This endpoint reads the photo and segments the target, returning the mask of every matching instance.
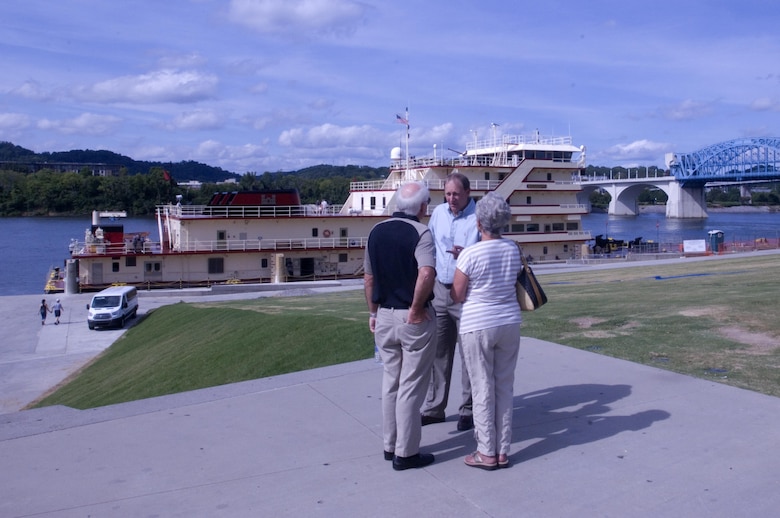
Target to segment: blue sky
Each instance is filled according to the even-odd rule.
[[[4,0],[0,5],[0,139],[38,152],[104,148],[139,160],[170,161],[195,160],[238,173],[293,170],[315,164],[388,166],[391,148],[400,145],[406,128],[395,120],[408,106],[411,129],[410,153],[421,157],[450,148],[462,150],[475,134],[489,138],[493,122],[501,133],[572,135],[575,144],[587,146],[587,164],[609,166],[663,165],[665,152],[685,153],[734,138],[780,135],[780,4],[755,0],[712,1],[556,0],[392,0],[122,0]]]

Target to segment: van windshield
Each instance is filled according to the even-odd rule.
[[[110,308],[119,306],[120,296],[94,296],[92,303],[92,308]]]

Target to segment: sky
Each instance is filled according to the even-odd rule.
[[[40,153],[78,149],[108,150],[139,160],[168,162],[197,161],[240,174],[296,170],[317,164],[389,166],[391,148],[405,145],[406,126],[397,122],[408,113],[410,155],[452,156],[476,138],[534,133],[572,137],[574,145],[586,145],[587,164],[607,167],[664,166],[664,154],[694,152],[714,144],[746,137],[780,137],[780,4],[763,0],[588,0],[361,0],[2,0],[0,10],[0,139]]]

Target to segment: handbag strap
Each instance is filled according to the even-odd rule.
[[[520,255],[522,266],[523,269],[527,269],[529,267],[525,257],[522,250],[521,245],[516,240],[515,243],[518,249]]]

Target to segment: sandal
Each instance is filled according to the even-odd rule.
[[[497,461],[497,467],[500,469],[504,468],[508,468],[510,464],[509,461],[508,456],[504,454],[498,456]],[[503,456],[503,461],[502,459]]]
[[[498,468],[498,463],[494,460],[492,463],[486,462],[482,455],[476,450],[474,453],[470,455],[465,457],[464,461],[466,465],[490,471],[494,470]]]

